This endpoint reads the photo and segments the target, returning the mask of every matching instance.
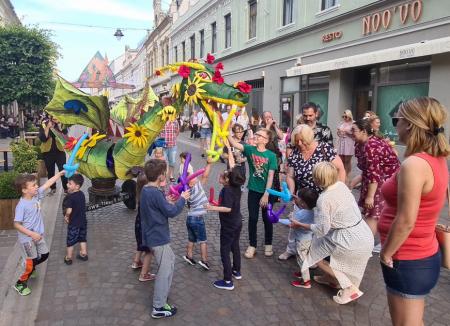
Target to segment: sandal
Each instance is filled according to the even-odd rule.
[[[142,275],[139,276],[138,280],[141,282],[151,281],[155,279],[157,275],[149,273]]]
[[[130,267],[132,268],[130,269],[138,269],[142,268],[143,264],[143,263],[139,261],[140,262],[133,262]]]

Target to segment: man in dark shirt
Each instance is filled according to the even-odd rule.
[[[333,146],[333,138],[331,130],[328,126],[324,125],[317,121],[318,117],[317,118],[318,112],[318,107],[315,103],[311,102],[306,102],[302,107],[302,114],[304,123],[311,127],[314,131],[315,139],[320,142],[325,142]]]

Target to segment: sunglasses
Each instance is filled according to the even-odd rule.
[[[396,127],[398,123],[398,122],[400,119],[404,119],[404,117],[393,117],[391,118],[392,124],[395,128]]]

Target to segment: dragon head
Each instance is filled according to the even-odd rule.
[[[167,71],[177,72],[182,77],[182,81],[173,85],[172,90],[172,96],[176,100],[177,106],[181,107],[187,104],[198,104],[208,116],[213,124],[213,112],[220,107],[220,104],[231,106],[243,107],[248,103],[251,86],[243,82],[238,82],[233,85],[226,84],[221,74],[221,70],[223,70],[223,64],[219,62],[214,66],[214,57],[208,54],[206,62],[202,63],[195,61],[174,63],[157,70],[156,74],[160,75]]]

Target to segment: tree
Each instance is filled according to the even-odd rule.
[[[0,104],[7,104],[16,101],[20,111],[26,108],[35,108],[45,105],[50,100],[55,84],[53,77],[53,72],[56,66],[56,60],[59,56],[58,51],[58,46],[50,39],[51,35],[49,31],[33,27],[18,25],[9,25],[0,28]]]

